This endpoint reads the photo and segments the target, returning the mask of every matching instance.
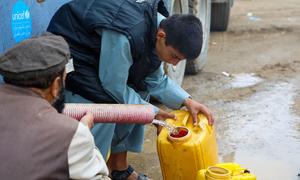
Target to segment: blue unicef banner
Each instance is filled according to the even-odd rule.
[[[0,0],[0,55],[4,53],[8,49],[14,46],[22,41],[31,37],[35,35],[39,35],[45,32],[50,20],[57,9],[70,0],[46,0],[42,1],[34,0]]]
[[[18,0],[13,7],[11,18],[11,24],[12,34],[15,41],[17,43],[30,37],[32,32],[32,21],[30,12],[29,8],[25,3],[23,0]]]

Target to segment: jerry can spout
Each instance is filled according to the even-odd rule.
[[[172,142],[184,142],[190,139],[191,135],[191,131],[186,127],[181,126],[177,126],[176,129],[176,131],[170,132],[168,134],[168,139]]]

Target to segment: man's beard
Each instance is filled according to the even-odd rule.
[[[65,88],[62,86],[58,94],[58,97],[53,101],[52,106],[56,109],[58,113],[62,113],[65,106]]]

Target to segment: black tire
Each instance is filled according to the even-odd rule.
[[[185,74],[190,75],[195,75],[199,73],[202,69],[200,69],[200,68],[196,62],[195,60],[188,60],[186,63],[186,65]]]
[[[213,31],[226,31],[228,26],[230,13],[230,9],[231,7],[229,2],[224,2],[226,3],[212,3],[211,12],[211,24],[210,29]]]
[[[202,50],[200,56],[195,59],[190,59],[186,61],[186,66],[185,73],[187,74],[194,75],[201,71],[206,63],[208,50],[208,45],[210,33],[210,25],[211,5],[211,1],[209,0],[202,1],[200,0],[189,0],[189,12],[194,14],[195,15],[200,19],[202,23],[204,36],[203,39]],[[206,4],[206,6],[201,6],[203,5],[202,3]],[[205,9],[199,9],[199,7],[203,8]]]

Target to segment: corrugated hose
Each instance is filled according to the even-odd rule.
[[[94,123],[132,123],[143,124],[152,123],[155,116],[153,109],[151,105],[138,105],[116,104],[90,104],[70,103],[66,103],[63,113],[75,119],[79,120],[88,112],[92,113],[94,117]]]

